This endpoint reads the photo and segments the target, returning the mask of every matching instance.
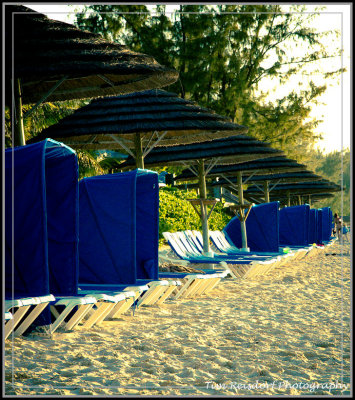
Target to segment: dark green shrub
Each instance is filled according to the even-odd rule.
[[[191,230],[202,230],[200,218],[194,210],[191,204],[186,200],[197,198],[196,192],[188,190],[184,191],[169,187],[160,188],[159,196],[160,200],[159,213],[159,243],[161,244],[165,243],[162,233],[166,231],[172,232],[190,229]],[[231,218],[223,208],[223,204],[218,202],[213,211],[209,220],[209,228],[212,230],[222,230]]]

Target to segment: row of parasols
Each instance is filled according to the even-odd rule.
[[[199,199],[191,199],[191,203],[201,217],[204,241],[204,252],[209,253],[208,228],[209,206],[214,207],[215,200],[207,199],[206,177],[219,178],[210,185],[224,186],[238,195],[236,208],[243,232],[245,228],[245,221],[252,203],[244,203],[244,197],[255,202],[263,196],[266,202],[286,197],[290,206],[291,195],[330,196],[341,187],[308,171],[305,166],[287,158],[282,151],[274,149],[268,144],[245,135],[249,128],[232,122],[227,118],[173,93],[159,89],[175,82],[178,78],[178,71],[162,66],[150,56],[131,51],[125,46],[106,40],[100,35],[81,30],[72,25],[52,20],[41,14],[22,6],[7,5],[5,9],[6,103],[12,111],[14,145],[25,145],[23,120],[30,117],[40,104],[47,102],[92,98],[91,102],[43,131],[29,142],[36,142],[49,138],[60,141],[75,149],[123,149],[130,157],[120,165],[120,170],[170,165],[182,165],[187,168],[175,179],[183,181],[198,180]],[[23,116],[22,104],[32,104],[32,108]],[[253,183],[244,194],[242,185],[247,183]],[[242,247],[247,248],[246,233]]]

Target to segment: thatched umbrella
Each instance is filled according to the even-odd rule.
[[[290,159],[285,156],[279,156],[277,157],[271,157],[264,159],[260,159],[248,162],[224,165],[217,165],[210,170],[209,177],[223,177],[236,176],[236,172],[243,172],[243,177],[249,176],[269,174],[292,172],[298,172],[306,170],[307,168],[304,164],[300,164],[294,160]],[[188,169],[184,169],[175,179],[177,181],[187,181],[196,179],[195,175]]]
[[[257,187],[264,195],[265,202],[270,202],[270,192],[274,190],[279,183],[290,183],[311,182],[318,181],[322,179],[322,177],[311,172],[306,170],[305,170],[301,172],[290,172],[275,174],[256,175],[247,177],[243,177],[243,183],[254,183],[253,187]],[[213,183],[213,185],[223,186],[227,188],[232,191],[235,190],[235,184],[237,183],[237,179],[232,177],[229,179],[225,178]],[[258,183],[263,183],[263,187],[259,187]],[[272,187],[268,187],[270,183],[274,183]]]
[[[177,94],[159,90],[151,90],[119,96],[96,99],[92,101],[88,105],[76,110],[73,114],[44,130],[33,140],[37,141],[49,137],[65,143],[75,149],[110,149],[123,148],[133,157],[132,162],[139,168],[144,168],[144,159],[155,146],[165,146],[198,142],[226,137],[247,132],[247,127],[230,122],[226,117],[217,114],[190,101],[180,98]]]
[[[235,186],[236,181],[227,177],[236,177],[244,184],[251,180],[254,176],[263,175],[273,175],[283,173],[294,173],[307,171],[307,167],[305,165],[297,163],[295,160],[289,159],[284,156],[280,156],[278,157],[272,157],[265,159],[261,159],[249,162],[241,163],[233,165],[217,165],[209,172],[209,177],[222,177],[223,179],[219,181],[224,186],[228,185],[228,181],[231,186]],[[193,174],[188,169],[184,169],[180,175],[175,178],[176,181],[187,181],[195,178]],[[268,202],[269,189],[268,188],[269,180],[265,178],[256,178],[256,181],[264,181],[264,186],[266,201]],[[271,180],[279,179],[282,177],[275,177]],[[242,188],[238,186],[238,191],[242,190]]]
[[[73,99],[93,98],[100,96],[115,95],[154,88],[163,87],[176,81],[179,73],[173,69],[162,66],[151,56],[131,51],[126,46],[106,40],[100,35],[81,30],[70,24],[53,20],[24,6],[8,5],[5,7],[6,81],[6,101],[8,105],[12,104],[12,90],[15,96],[17,128],[17,136],[21,135],[19,144],[24,144],[23,129],[21,133],[21,105],[36,103],[35,107],[23,117],[28,116],[38,105],[46,101],[59,101]]]
[[[300,204],[301,204],[301,195],[311,195],[319,193],[332,193],[336,192],[341,191],[341,186],[329,181],[322,178],[321,180],[308,182],[291,183],[281,184],[277,184],[273,189],[273,194],[283,196],[287,195],[288,199],[290,199],[290,195],[292,194],[297,196]],[[260,193],[260,189],[254,185],[248,188],[245,192],[247,196],[252,196],[256,194]],[[290,204],[290,200],[288,201],[288,205]]]
[[[234,164],[238,162],[244,162],[268,157],[278,156],[284,154],[279,150],[273,149],[269,145],[247,136],[240,135],[234,137],[219,139],[207,142],[161,148],[157,148],[153,150],[146,156],[145,161],[146,165],[153,167],[163,165],[184,165],[189,167],[192,172],[199,181],[200,199],[191,201],[196,211],[201,216],[202,226],[204,251],[207,255],[209,251],[208,218],[213,209],[208,214],[206,208],[209,204],[213,206],[216,200],[207,200],[206,191],[206,176],[211,170],[215,164]],[[122,168],[125,169],[134,166],[134,160],[132,157],[122,164]],[[244,219],[244,210],[248,208],[250,209],[249,205],[244,205],[242,196],[240,200],[241,213]],[[210,163],[205,169],[205,161],[210,159]],[[200,213],[195,207],[200,204]],[[243,248],[246,248],[246,236]],[[244,220],[244,229],[245,227],[245,218]]]
[[[243,176],[242,181],[243,184],[249,183],[253,183],[259,188],[261,192],[264,192],[265,202],[269,202],[271,192],[276,185],[281,182],[295,183],[300,182],[314,181],[321,180],[322,177],[311,172],[306,170],[302,172],[294,172],[274,174],[264,175],[255,175]],[[229,178],[225,177],[212,182],[207,183],[207,186],[212,187],[224,187],[232,192],[237,189],[236,187],[237,181],[237,177],[234,176]],[[185,186],[188,188],[194,188],[198,187],[198,183],[194,184],[189,184]],[[277,181],[273,184],[275,185],[270,188],[265,182],[269,183]],[[256,184],[261,182],[265,184],[262,188]],[[223,167],[227,170],[228,165]],[[242,163],[241,165],[246,164]],[[181,186],[177,186],[178,188]]]
[[[302,171],[306,170],[306,166],[297,163],[296,161],[288,159],[284,156],[266,158],[233,165],[218,165],[211,169],[209,176],[212,177],[222,177],[231,184],[234,185],[228,178],[228,176],[235,176],[237,181],[238,201],[237,207],[233,210],[236,214],[241,224],[242,244],[242,248],[246,250],[248,249],[247,242],[246,221],[252,205],[251,203],[244,205],[243,183],[245,183],[255,174],[268,173],[296,171]],[[175,180],[188,180],[193,178],[190,171],[184,170]],[[243,182],[243,174],[248,177]],[[247,208],[246,212],[243,211]]]

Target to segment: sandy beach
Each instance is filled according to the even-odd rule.
[[[239,280],[225,279],[208,295],[193,299],[168,301],[160,306],[143,307],[118,319],[106,321],[86,331],[55,332],[51,337],[32,335],[5,341],[5,395],[184,395],[321,395],[350,394],[350,246],[347,242],[342,246],[337,242],[315,257],[306,257],[287,266],[274,269],[269,274],[254,280]]]

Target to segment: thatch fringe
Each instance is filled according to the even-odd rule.
[[[146,134],[143,140],[143,146],[149,140],[149,136],[154,132],[166,133],[164,139],[159,142],[160,146],[170,146],[182,143],[194,143],[246,133],[248,128],[230,121],[227,117],[219,115],[212,111],[202,107],[191,101],[179,98],[176,94],[160,90],[150,90],[126,95],[106,98],[95,99],[85,106],[77,110],[71,115],[64,118],[58,123],[42,131],[33,141],[38,141],[48,137],[64,142],[74,148],[91,149],[113,149],[119,146],[110,135],[116,135],[126,140],[126,145],[133,149],[134,146],[133,139],[135,133]],[[251,139],[241,136],[240,141]]]
[[[274,187],[272,191],[273,194],[284,194],[285,192],[296,193],[304,195],[306,194],[321,193],[329,193],[341,191],[341,187],[338,185],[329,181],[323,179],[318,181],[305,182],[289,184],[279,184]],[[260,189],[256,186],[252,185],[244,192],[248,195],[252,195],[255,193],[260,193]]]
[[[152,166],[181,164],[181,161],[187,161],[192,164],[197,160],[221,157],[220,164],[226,164],[240,162],[244,162],[283,154],[282,151],[272,148],[268,145],[255,139],[245,136],[240,139],[240,135],[227,138],[218,139],[211,141],[185,145],[166,147],[161,147],[153,149],[145,158],[145,166]],[[135,160],[130,156],[122,165],[122,169],[135,165]]]
[[[68,77],[60,86],[46,101],[52,101],[89,98],[120,94],[136,91],[163,87],[176,81],[178,77],[178,71],[161,65],[151,56],[131,51],[126,46],[111,42],[105,39],[100,35],[81,30],[70,24],[53,20],[24,6],[12,5],[6,5],[5,10],[6,69],[7,97],[11,101],[10,81],[14,72],[14,78],[20,78],[23,86],[22,103],[35,103],[58,81],[63,77]],[[12,49],[14,49],[14,59],[12,64]]]
[[[242,172],[244,177],[250,176],[252,174],[260,175],[265,174],[273,174],[276,172],[282,173],[293,172],[299,172],[304,171],[308,168],[305,165],[297,163],[295,160],[289,159],[285,156],[274,157],[264,158],[244,163],[225,165],[218,165],[212,168],[208,175],[211,177],[217,177],[222,175],[229,176],[235,176],[237,172]],[[185,181],[192,180],[196,178],[189,169],[185,169],[174,179],[177,181]]]

